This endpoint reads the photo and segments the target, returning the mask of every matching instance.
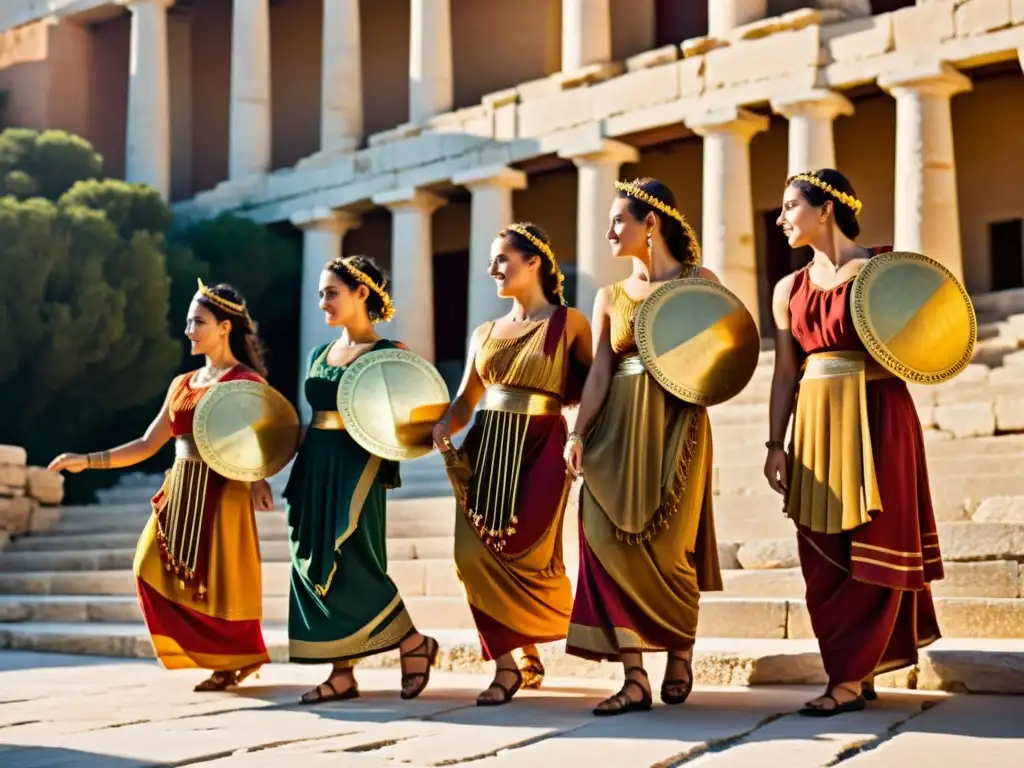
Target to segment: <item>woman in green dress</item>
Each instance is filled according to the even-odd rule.
[[[287,502],[292,564],[289,615],[290,661],[299,663],[334,664],[327,680],[301,697],[304,704],[358,698],[359,692],[352,668],[360,658],[399,648],[401,655],[403,700],[417,697],[426,687],[440,650],[437,641],[416,631],[396,586],[387,573],[385,505],[385,490],[398,485],[397,465],[366,452],[346,431],[335,403],[338,385],[345,368],[366,352],[398,346],[375,333],[373,324],[390,320],[393,312],[385,274],[371,259],[360,256],[333,260],[324,267],[319,284],[320,306],[328,326],[342,329],[340,339],[312,350],[304,390],[314,413],[284,493]]]

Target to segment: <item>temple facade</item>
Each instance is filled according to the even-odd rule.
[[[768,328],[771,285],[799,263],[775,225],[786,175],[828,165],[849,175],[863,201],[863,242],[923,252],[962,276],[972,293],[1024,286],[1024,188],[1010,168],[1024,168],[1024,0],[241,0],[5,0],[0,9],[0,91],[7,91],[5,119],[9,125],[66,129],[87,137],[107,159],[108,172],[160,189],[184,220],[230,212],[300,232],[304,243],[302,349],[309,349],[326,337],[314,295],[321,265],[337,254],[367,253],[390,268],[397,315],[389,330],[457,380],[467,336],[477,324],[504,311],[485,269],[493,233],[513,219],[532,220],[548,230],[564,270],[569,300],[589,313],[596,289],[625,275],[629,265],[611,259],[605,238],[614,179],[650,174],[669,184],[702,240],[705,261]]]

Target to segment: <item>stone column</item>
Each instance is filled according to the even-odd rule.
[[[707,0],[708,8],[708,33],[710,37],[725,37],[734,28],[765,18],[768,12],[767,0]]]
[[[271,163],[271,90],[269,0],[233,0],[231,55],[230,118],[229,141],[229,179],[233,181],[267,173]]]
[[[576,306],[589,317],[592,311],[596,295],[599,289],[629,275],[632,265],[628,259],[616,259],[612,257],[607,239],[609,224],[609,211],[616,194],[614,182],[618,180],[621,164],[638,162],[639,154],[636,148],[621,142],[605,139],[600,147],[576,154],[559,153],[572,160],[578,169],[576,271],[577,279]]]
[[[170,73],[171,200],[183,200],[192,197],[193,129],[193,67],[192,27],[195,10],[191,7],[175,7],[170,10],[168,17],[169,65]]]
[[[389,337],[404,342],[413,351],[433,363],[434,356],[433,251],[431,225],[432,214],[446,202],[443,198],[418,189],[406,188],[378,195],[373,198],[374,204],[386,207],[392,212],[392,258],[391,267],[392,289],[391,293],[396,309],[396,316],[386,329]]]
[[[772,101],[772,109],[789,120],[788,176],[822,168],[836,168],[836,158],[833,126],[836,116],[853,114],[853,105],[841,94],[825,90],[816,90],[803,94]]]
[[[512,199],[512,191],[525,189],[527,185],[527,176],[524,172],[503,166],[487,166],[469,171],[452,177],[454,184],[468,187],[472,194],[469,273],[469,295],[468,328],[470,333],[481,324],[502,314],[505,309],[505,300],[497,297],[495,284],[488,269],[491,245],[497,232],[514,221]]]
[[[323,38],[320,151],[325,153],[354,151],[360,145],[364,131],[361,53],[361,32],[359,0],[323,0]]]
[[[170,197],[171,174],[170,79],[168,61],[168,34],[167,9],[175,0],[124,0],[131,13],[130,57],[125,176],[128,181],[146,184],[157,190],[166,201]]]
[[[970,80],[945,62],[934,62],[882,77],[878,83],[896,99],[897,111],[894,248],[923,253],[946,266],[959,279],[963,280],[963,264],[951,106],[952,96],[972,89]]]
[[[750,144],[755,134],[767,130],[769,123],[767,118],[740,108],[724,108],[686,122],[692,131],[703,137],[703,194],[702,245],[704,265],[717,274],[723,283],[741,299],[755,319],[759,320],[759,284],[754,235],[754,218],[751,177]]]
[[[411,0],[409,95],[409,120],[413,123],[420,123],[431,117],[451,111],[454,103],[453,82],[453,63],[450,8],[450,0]]]
[[[562,71],[576,70],[591,64],[604,63],[611,60],[611,23],[610,0],[562,0]]]
[[[342,241],[346,233],[360,226],[360,218],[348,212],[326,209],[298,212],[291,217],[291,222],[303,231],[303,247],[300,303],[300,358],[299,391],[302,417],[305,422],[311,416],[308,404],[302,397],[302,387],[306,374],[305,364],[310,351],[316,347],[335,338],[339,332],[327,326],[318,306],[319,279],[325,263],[342,255]]]

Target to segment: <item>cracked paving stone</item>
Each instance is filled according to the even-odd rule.
[[[738,741],[719,751],[714,749],[685,764],[687,768],[728,768],[740,764],[747,768],[777,768],[780,764],[790,768],[816,768],[827,765],[847,749],[885,736],[893,726],[921,714],[923,706],[944,700],[944,694],[883,693],[879,701],[869,704],[867,710],[857,713],[848,713],[831,718],[815,719],[792,714],[763,725]]]

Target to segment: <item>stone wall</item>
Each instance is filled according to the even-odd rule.
[[[63,500],[63,479],[61,475],[49,472],[44,468],[27,466],[27,454],[22,447],[0,445],[0,552],[4,549],[10,538],[27,532],[49,530],[56,524],[59,512],[56,508]]]

